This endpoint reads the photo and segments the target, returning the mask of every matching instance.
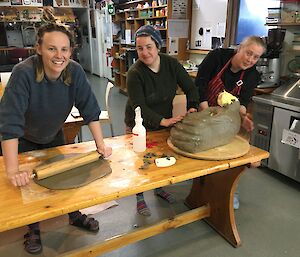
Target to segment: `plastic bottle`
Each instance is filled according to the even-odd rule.
[[[136,152],[144,152],[146,149],[146,130],[142,123],[143,120],[141,116],[141,109],[138,105],[135,110],[135,125],[132,130],[133,138],[133,150]]]

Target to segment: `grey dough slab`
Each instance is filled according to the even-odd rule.
[[[108,161],[103,159],[100,159],[96,161],[68,171],[63,172],[59,174],[40,180],[34,179],[35,183],[40,185],[49,189],[58,190],[77,188],[86,185],[90,183],[111,173],[112,171]],[[59,159],[54,160],[54,158],[50,160],[47,162],[56,161]]]

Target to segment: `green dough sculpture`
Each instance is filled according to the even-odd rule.
[[[200,112],[188,113],[181,122],[175,124],[170,133],[170,139],[173,145],[181,150],[192,153],[195,153],[207,150],[227,144],[236,136],[239,131],[241,123],[241,119],[239,113],[240,105],[239,101],[236,101],[231,104],[224,107],[210,107]]]

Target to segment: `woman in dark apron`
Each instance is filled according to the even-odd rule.
[[[255,88],[260,80],[259,74],[255,67],[255,65],[266,48],[265,44],[261,38],[255,36],[251,36],[244,39],[237,50],[229,49],[215,49],[208,54],[199,67],[195,83],[199,91],[200,101],[199,110],[203,110],[211,106],[217,106],[217,98],[220,93],[225,90],[238,98],[241,104],[240,111],[242,122],[242,126],[246,131],[251,132],[254,128],[253,122],[247,115],[247,107],[253,94]],[[238,209],[239,207],[238,191],[234,196],[234,209]]]
[[[195,83],[198,88],[200,97],[200,111],[210,106],[217,106],[217,96],[224,90],[238,97],[241,105],[240,113],[243,120],[242,125],[248,132],[253,131],[253,123],[247,116],[247,107],[253,94],[255,88],[260,81],[260,77],[255,65],[266,48],[262,39],[256,36],[252,36],[244,39],[237,50],[231,49],[215,49],[208,54],[199,67]]]

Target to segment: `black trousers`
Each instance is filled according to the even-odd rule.
[[[51,143],[43,144],[38,144],[25,139],[26,138],[20,138],[19,141],[18,148],[18,152],[21,153],[34,150],[40,150],[53,147],[64,145],[65,143],[64,135],[62,130],[60,130],[57,134],[53,141],[49,142]],[[0,145],[0,154],[2,157],[2,149]]]

